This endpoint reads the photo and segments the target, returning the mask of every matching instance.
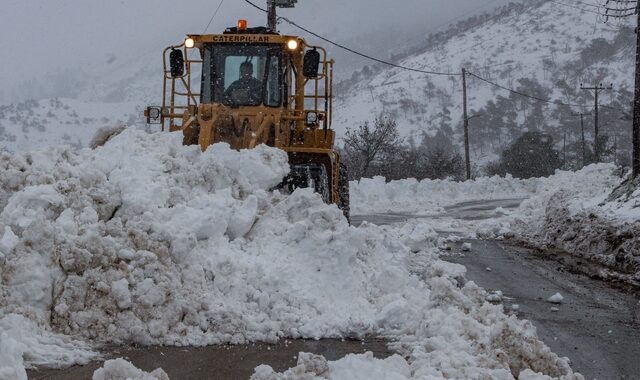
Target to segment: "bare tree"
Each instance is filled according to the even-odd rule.
[[[384,166],[386,159],[394,159],[396,154],[403,144],[403,140],[398,133],[395,120],[387,117],[377,117],[374,121],[372,126],[367,122],[359,126],[356,130],[348,129],[344,138],[344,148],[347,160],[349,162],[350,172],[353,178],[358,178],[370,176],[375,171],[374,168]]]

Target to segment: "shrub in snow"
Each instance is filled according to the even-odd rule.
[[[562,160],[554,147],[553,139],[550,135],[535,131],[533,132],[525,132],[501,153],[500,161],[491,165],[487,170],[492,175],[503,175],[510,174],[517,178],[545,177],[553,174],[556,170],[562,166]]]

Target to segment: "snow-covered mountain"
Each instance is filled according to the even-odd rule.
[[[627,110],[633,87],[634,34],[631,26],[623,24],[608,24],[597,14],[597,8],[582,4],[582,9],[545,0],[535,0],[503,7],[494,13],[470,18],[441,33],[430,35],[422,45],[408,48],[407,53],[395,60],[396,64],[411,68],[449,73],[461,73],[462,68],[500,85],[542,98],[567,103],[585,105],[584,109],[546,104],[519,96],[469,76],[467,81],[470,115],[482,115],[470,121],[472,151],[476,157],[490,159],[524,130],[545,130],[551,132],[561,144],[565,132],[569,132],[568,143],[576,141],[580,132],[579,118],[570,116],[572,112],[589,111],[593,108],[593,94],[580,90],[580,84],[613,83],[614,91],[603,91],[600,103]],[[402,133],[420,140],[423,132],[433,136],[441,130],[460,144],[462,128],[462,77],[430,75],[377,64],[353,74],[352,78],[338,84],[334,128],[342,132],[380,115],[388,115],[395,118]],[[630,122],[621,120],[622,112],[604,108],[601,114],[602,134],[630,136]],[[587,138],[591,138],[592,119],[586,119]]]
[[[505,86],[536,96],[574,104],[585,104],[585,109],[557,106],[528,100],[470,77],[468,81],[470,115],[482,114],[471,121],[471,146],[474,159],[489,160],[524,130],[548,130],[560,142],[566,130],[568,143],[576,143],[580,133],[579,119],[570,115],[577,111],[590,111],[593,105],[592,93],[580,90],[580,84],[613,83],[616,91],[603,92],[601,103],[627,110],[632,88],[634,41],[633,28],[621,24],[606,24],[596,13],[597,8],[582,5],[585,11],[546,0],[534,0],[499,8],[496,12],[472,17],[438,33],[425,36],[417,46],[412,35],[403,53],[392,58],[395,63],[412,68],[457,73],[464,67],[472,73]],[[142,124],[142,110],[147,105],[160,103],[162,82],[160,53],[163,46],[148,47],[137,56],[105,65],[98,73],[84,75],[73,92],[76,99],[58,99],[3,106],[0,113],[0,150],[21,150],[42,144],[57,143],[86,144],[95,127],[117,124]],[[412,137],[419,143],[423,132],[434,135],[440,130],[455,143],[461,143],[462,86],[460,76],[433,76],[377,64],[355,72],[350,79],[337,79],[334,127],[340,134],[381,114],[394,116],[403,135]],[[601,114],[602,134],[619,135],[618,141],[629,142],[630,121],[620,120],[624,115],[619,111],[603,109]],[[586,119],[587,139],[591,138],[592,120]]]

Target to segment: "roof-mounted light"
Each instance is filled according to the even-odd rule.
[[[185,40],[185,46],[188,48],[193,48],[195,45],[195,41],[191,38],[190,37]]]
[[[239,19],[237,24],[237,28],[239,31],[243,31],[247,30],[247,20],[241,19]]]
[[[298,44],[299,45],[297,40],[292,39],[287,42],[287,47],[291,50],[296,50],[298,48]]]

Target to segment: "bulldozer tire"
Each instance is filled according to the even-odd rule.
[[[344,215],[349,223],[351,222],[350,217],[350,200],[349,185],[348,170],[345,164],[340,163],[339,168],[339,178],[338,189],[340,200],[338,206],[342,211]]]
[[[311,188],[320,195],[325,203],[329,203],[330,199],[330,192],[328,176],[326,168],[323,164],[314,164],[303,164],[291,165],[291,170],[289,175],[287,176],[279,187],[286,189],[290,194],[298,188]]]

